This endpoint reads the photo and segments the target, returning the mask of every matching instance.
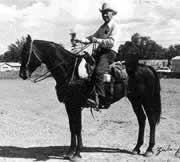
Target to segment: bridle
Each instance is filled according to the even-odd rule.
[[[26,64],[26,68],[27,70],[30,63],[33,53],[34,55],[40,63],[41,65],[43,62],[39,55],[40,51],[34,46],[33,45],[33,41],[31,41],[29,53],[28,60]],[[36,83],[45,79],[51,75],[50,72],[50,70],[49,70],[43,74],[39,76],[34,79],[33,80],[30,76],[30,80],[34,83]],[[51,69],[51,70],[56,68],[57,66],[56,67]]]
[[[43,63],[40,57],[37,53],[40,53],[35,46],[34,48],[33,45],[33,40],[30,45],[30,47],[28,59],[26,66],[27,69],[29,65],[31,60],[32,55],[34,54],[36,58],[37,58],[40,63]]]
[[[26,68],[27,70],[30,63],[32,56],[33,55],[35,56],[40,63],[41,65],[43,62],[40,56],[40,54],[41,52],[34,46],[33,45],[33,41],[31,41],[29,53],[28,60],[26,64]],[[34,79],[33,80],[30,76],[30,80],[34,83],[36,83],[41,81],[47,78],[52,74],[49,72],[55,69],[61,65],[63,63],[60,63],[50,69],[48,71],[43,74],[39,76]],[[81,56],[78,54],[90,46],[90,44],[88,44],[86,45],[79,50],[79,51],[73,54],[76,56],[77,56],[78,59],[78,56]],[[74,66],[72,75],[71,79],[72,81],[74,76],[75,70],[75,68],[77,63],[77,59],[76,58],[75,64]]]

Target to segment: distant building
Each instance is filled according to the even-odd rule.
[[[0,62],[0,71],[3,71],[1,72],[6,71],[19,71],[20,69],[20,63],[12,62]]]
[[[160,60],[139,60],[140,63],[144,64],[149,65],[155,68],[156,70],[161,68],[169,66],[168,65],[168,60],[164,60],[166,59],[162,60],[164,59]]]
[[[180,56],[175,56],[177,57],[172,58],[171,64],[172,68],[173,73],[174,72],[176,72],[180,73]]]

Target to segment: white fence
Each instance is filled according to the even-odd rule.
[[[8,71],[16,71],[20,70],[20,63],[12,62],[1,62],[0,65],[0,70],[1,72]]]

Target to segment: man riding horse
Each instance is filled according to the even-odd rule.
[[[31,79],[31,75],[43,62],[47,66],[53,77],[56,82],[56,91],[59,102],[64,102],[69,121],[69,127],[71,135],[70,146],[67,153],[64,157],[65,159],[76,160],[81,157],[82,139],[82,107],[86,106],[86,102],[88,97],[91,93],[93,87],[91,83],[82,80],[84,84],[81,81],[74,84],[74,80],[78,79],[76,62],[78,66],[78,62],[82,60],[77,56],[56,43],[43,40],[32,40],[29,34],[22,48],[21,59],[21,65],[19,75],[22,79]],[[140,154],[142,146],[144,142],[144,134],[146,119],[146,115],[148,118],[150,127],[149,144],[144,156],[149,156],[153,155],[153,150],[155,143],[155,135],[156,125],[159,123],[161,114],[161,105],[160,82],[157,72],[150,66],[138,63],[138,48],[131,42],[127,42],[125,45],[125,64],[128,75],[128,90],[127,96],[137,117],[139,126],[139,130],[137,142],[131,154]],[[99,46],[96,56],[98,58],[96,70],[94,76],[94,81],[96,81],[96,93],[104,94],[103,79],[103,73],[108,69],[108,65],[113,62],[116,54],[114,51],[116,42],[115,36],[116,36],[116,27],[111,19],[116,13],[112,8],[104,4],[101,11],[104,18],[109,20],[103,24],[95,34],[88,39],[92,42],[98,42]],[[107,93],[107,96],[110,94],[111,103],[115,103],[125,96],[123,83],[114,77],[110,83],[112,86],[105,84],[105,89]],[[98,89],[99,84],[103,93]],[[109,29],[106,33],[107,27]],[[104,99],[108,101],[108,98]]]
[[[88,101],[89,102],[96,105],[98,107],[100,100],[104,98],[105,97],[104,82],[104,75],[105,73],[108,69],[109,65],[115,61],[116,56],[118,49],[118,43],[117,45],[118,37],[118,27],[113,18],[117,13],[117,12],[111,5],[107,3],[103,3],[102,8],[100,11],[102,15],[102,20],[103,18],[104,22],[94,34],[88,37],[87,37],[86,41],[89,42],[98,44],[98,47],[95,54],[96,66],[92,76],[92,83],[94,84],[95,92],[95,100],[89,98]]]

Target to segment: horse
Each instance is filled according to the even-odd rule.
[[[82,108],[87,104],[87,99],[92,92],[93,86],[89,81],[79,80],[78,78],[76,65],[78,65],[81,58],[77,58],[76,54],[73,54],[59,45],[53,42],[42,40],[32,40],[29,34],[24,44],[21,55],[21,65],[19,75],[24,80],[30,78],[35,69],[43,63],[45,64],[51,73],[56,82],[56,89],[57,97],[59,101],[64,103],[68,117],[69,121],[69,126],[71,135],[70,146],[68,152],[64,156],[65,159],[70,159],[72,160],[81,158],[80,154],[83,146],[81,133],[82,125]],[[160,120],[161,109],[160,88],[160,81],[158,76],[156,72],[152,67],[140,64],[138,64],[136,69],[133,75],[129,72],[128,87],[128,91],[127,96],[131,103],[139,124],[139,132],[138,136],[137,143],[132,152],[134,154],[140,154],[140,147],[142,146],[144,139],[144,132],[146,116],[147,115],[149,121],[150,129],[150,136],[149,145],[146,151],[145,155],[150,157],[153,153],[153,148],[155,144],[155,129]],[[115,99],[111,100],[113,103],[120,100],[121,98],[125,96],[124,89],[125,87],[120,83],[116,85],[114,92],[116,95]]]

